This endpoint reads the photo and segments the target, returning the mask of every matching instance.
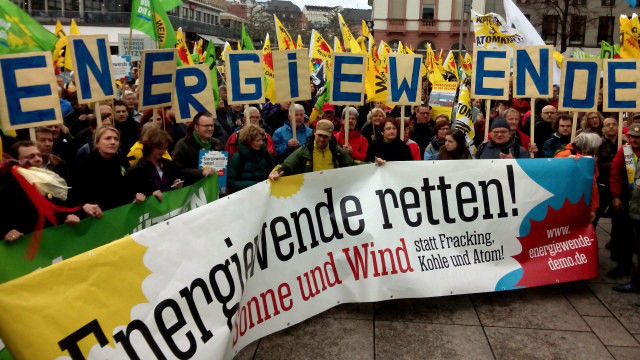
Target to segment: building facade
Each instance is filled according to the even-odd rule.
[[[463,27],[461,15],[464,0],[370,0],[369,4],[373,7],[372,17],[374,33],[376,40],[386,40],[392,47],[396,47],[399,41],[412,47],[418,52],[425,52],[427,42],[435,49],[458,49],[461,29],[463,35],[462,48],[466,49],[468,43],[473,42],[468,40],[474,34],[469,31],[468,21]],[[478,12],[486,12],[486,0],[474,0],[471,7]]]
[[[106,33],[113,45],[112,33],[117,38],[117,33],[128,32],[130,20],[131,0],[98,1],[94,0],[11,0],[27,12],[46,27],[55,24],[59,19],[66,27],[73,18],[80,27],[81,33]],[[233,22],[229,22],[233,27],[222,26],[222,15],[226,14],[228,5],[225,0],[183,0],[183,4],[169,11],[168,15],[175,30],[180,27],[192,41],[200,34],[214,37],[225,40],[234,41],[240,39],[240,28],[233,23],[239,21],[235,17]]]

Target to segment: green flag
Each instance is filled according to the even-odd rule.
[[[255,50],[254,46],[250,37],[245,28],[244,24],[242,24],[241,33],[241,38],[240,42],[242,51],[243,50]]]
[[[620,45],[618,44],[612,45],[605,41],[601,41],[601,49],[600,58],[604,58],[603,59],[607,58],[611,59],[612,58],[620,58]]]
[[[138,30],[148,35],[157,42],[160,48],[173,48],[177,42],[175,32],[166,13],[165,7],[171,6],[165,4],[176,0],[133,0],[130,21],[130,27]]]
[[[53,51],[56,43],[58,39],[56,35],[48,31],[13,2],[6,0],[0,0],[0,54],[17,53],[36,51]]]
[[[180,0],[160,0],[161,5],[162,3],[162,8],[165,12],[169,11],[178,6],[182,4],[182,1]]]
[[[214,96],[216,104],[216,109],[218,105],[220,100],[218,88],[218,81],[216,61],[216,55],[215,50],[213,45],[213,41],[209,41],[208,44],[205,56],[205,60],[204,63],[209,65],[210,73],[210,78],[212,86],[212,89]]]

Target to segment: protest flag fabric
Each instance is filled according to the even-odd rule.
[[[443,69],[445,72],[449,72],[455,75],[456,79],[460,80],[459,79],[458,68],[452,51],[450,49],[443,65]]]
[[[162,9],[166,12],[167,12],[178,6],[182,4],[182,1],[180,0],[160,0],[160,5],[161,3]]]
[[[378,47],[377,52],[377,59],[379,63],[382,62],[387,59],[388,55],[392,53],[393,51],[391,47],[383,40],[381,40]]]
[[[427,69],[427,75],[429,80],[432,84],[438,82],[443,82],[445,81],[441,71],[435,58],[435,55],[432,48],[430,44],[427,44],[427,48],[425,57],[425,61]]]
[[[179,65],[193,65],[194,63],[192,57],[191,57],[186,43],[183,34],[181,26],[176,32],[176,46],[178,54],[178,58],[180,62]]]
[[[621,58],[640,58],[640,47],[637,35],[634,31],[640,27],[638,16],[634,13],[630,19],[625,15],[620,15],[620,54]]]
[[[68,39],[65,32],[60,20],[57,20],[55,29],[54,34],[58,37],[53,54],[53,63],[55,68],[59,68],[64,67],[65,61],[66,56],[65,56],[68,43]]]
[[[474,122],[472,116],[473,112],[470,100],[469,83],[470,82],[465,72],[462,72],[459,84],[459,92],[457,105],[456,109],[455,128],[464,132],[467,145],[471,154],[475,154],[476,148],[473,141],[475,136],[474,127]]]
[[[325,40],[322,36],[317,30],[313,29],[311,35],[311,41],[309,47],[309,54],[310,58],[315,59],[319,59],[327,65],[331,63],[332,55],[333,52],[330,46]]]
[[[376,64],[374,60],[371,56],[367,56],[367,65],[365,75],[365,90],[367,97],[367,101],[378,101],[383,103],[387,103],[387,71],[381,65],[386,65],[387,61],[386,59],[380,64]]]
[[[300,34],[299,33],[297,39],[296,44],[296,48],[300,49],[303,48],[304,48],[304,46],[302,38]]]
[[[171,48],[175,47],[177,41],[176,34],[166,12],[165,8],[170,6],[171,0],[132,0],[130,23],[130,27],[140,31],[150,36],[153,40],[157,42],[159,48]]]
[[[39,51],[53,51],[55,47],[58,37],[47,30],[18,6],[14,2],[4,0],[0,2],[0,24],[2,31],[0,31],[0,54],[17,53]]]
[[[73,65],[70,51],[66,51],[68,50],[68,44],[66,44],[67,46],[64,52],[65,53],[64,64],[64,68],[67,70],[72,71],[73,69]],[[69,35],[80,35],[80,31],[74,19],[72,19],[71,22],[69,30]]]
[[[339,21],[341,29],[342,36],[343,42],[343,48],[346,53],[347,50],[353,53],[361,53],[363,52],[361,47],[356,40],[352,34],[348,26],[344,20],[341,14],[338,14]]]
[[[288,50],[295,49],[296,46],[292,38],[289,34],[287,30],[274,13],[274,20],[279,50]]]
[[[339,53],[341,53],[346,52],[344,47],[340,40],[335,36],[334,37],[334,52]]]
[[[471,78],[472,70],[472,58],[470,54],[468,53],[467,52],[461,62],[461,67],[467,78]]]
[[[205,57],[203,46],[203,40],[201,37],[195,44],[194,46],[193,53],[191,54],[194,64],[200,64],[204,62],[204,55]]]
[[[372,35],[368,26],[365,20],[363,18],[361,21],[362,32],[362,36],[368,38]]]
[[[276,103],[275,78],[273,65],[272,50],[271,48],[269,35],[267,32],[265,39],[264,44],[262,49],[263,59],[265,85],[265,97],[269,99],[271,103]]]
[[[242,23],[241,32],[240,50],[255,50],[253,43],[250,36],[246,30],[244,23],[243,25]]]
[[[216,55],[214,46],[213,41],[209,41],[208,44],[207,49],[204,55],[204,59],[203,63],[205,63],[209,65],[210,74],[210,78],[212,90],[217,107],[220,101],[220,98],[218,86],[218,76],[216,63],[217,63]]]
[[[602,42],[601,40],[601,45],[600,58],[604,59],[607,58],[620,58],[620,45],[618,44],[610,44],[607,42],[603,40]]]

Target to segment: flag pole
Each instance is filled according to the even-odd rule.
[[[403,143],[404,143],[405,126],[404,122],[405,118],[405,106],[403,105],[401,105],[401,113],[400,132],[400,138]]]
[[[576,110],[573,114],[572,130],[571,135],[571,141],[573,144],[574,138],[575,140],[577,129],[578,113]]]
[[[347,118],[344,118],[344,115],[343,118],[344,125],[345,131],[345,146],[349,146],[349,140],[350,122],[350,114],[348,113],[346,114]]]
[[[485,103],[485,108],[486,106],[485,113],[485,117],[484,136],[484,142],[488,141],[489,128],[490,116],[491,112],[490,110],[491,104],[491,100],[486,98]]]
[[[618,134],[617,145],[619,149],[622,145],[623,126],[623,112],[619,112],[618,130]]]
[[[36,140],[36,134],[35,127],[31,127],[30,129],[29,127],[29,132],[30,140],[34,142],[35,144]]]
[[[295,115],[295,111],[293,111],[293,116],[290,120],[292,129],[292,139],[297,141],[297,136],[296,131],[297,129]],[[289,116],[291,116],[291,107],[293,107],[295,106],[295,102],[292,101],[290,105],[289,112]]]
[[[534,144],[535,142],[535,102],[536,98],[532,98],[531,100],[530,125],[530,146]],[[530,158],[534,158],[535,154],[534,153],[530,151],[529,154],[530,154]]]
[[[97,127],[98,128],[102,126],[102,119],[100,109],[100,104],[99,102],[95,102],[94,105],[94,111],[96,119]]]

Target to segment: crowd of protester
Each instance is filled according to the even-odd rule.
[[[267,179],[275,181],[282,176],[344,167],[366,162],[382,165],[387,161],[431,161],[473,159],[491,159],[595,156],[597,160],[591,216],[595,226],[603,215],[612,218],[612,234],[608,246],[617,265],[607,276],[617,278],[632,275],[633,266],[632,257],[639,244],[640,224],[640,180],[629,185],[622,147],[618,148],[618,114],[603,113],[600,95],[599,111],[579,114],[578,135],[571,143],[573,115],[557,111],[557,86],[552,98],[535,102],[535,142],[530,141],[531,104],[525,99],[495,101],[487,113],[484,101],[472,100],[475,137],[468,143],[465,133],[454,126],[455,114],[433,114],[426,95],[423,105],[406,108],[407,117],[401,120],[399,107],[391,108],[380,102],[370,102],[358,107],[341,107],[326,103],[321,106],[319,119],[310,121],[314,104],[278,103],[231,105],[227,103],[225,85],[219,88],[221,99],[215,114],[200,112],[187,124],[177,122],[172,108],[138,111],[138,89],[135,70],[132,81],[121,86],[120,100],[100,104],[97,110],[78,103],[75,92],[62,82],[60,92],[65,115],[63,124],[37,128],[34,140],[30,140],[28,131],[19,131],[16,138],[2,133],[5,154],[0,172],[0,235],[8,242],[34,230],[40,209],[32,205],[34,195],[20,188],[21,175],[11,170],[16,166],[26,169],[46,169],[59,197],[41,190],[41,196],[59,207],[58,223],[74,224],[84,217],[101,217],[102,212],[127,203],[144,201],[150,195],[162,201],[162,193],[195,182],[216,172],[211,168],[198,168],[200,150],[225,150],[229,153],[228,172],[228,190],[233,193]],[[624,119],[624,143],[629,142],[635,154],[636,179],[640,178],[640,114]],[[616,291],[640,292],[640,276],[637,271],[631,282],[617,285]],[[484,127],[489,126],[489,140],[484,139]],[[96,119],[95,113],[100,112],[101,124]]]

